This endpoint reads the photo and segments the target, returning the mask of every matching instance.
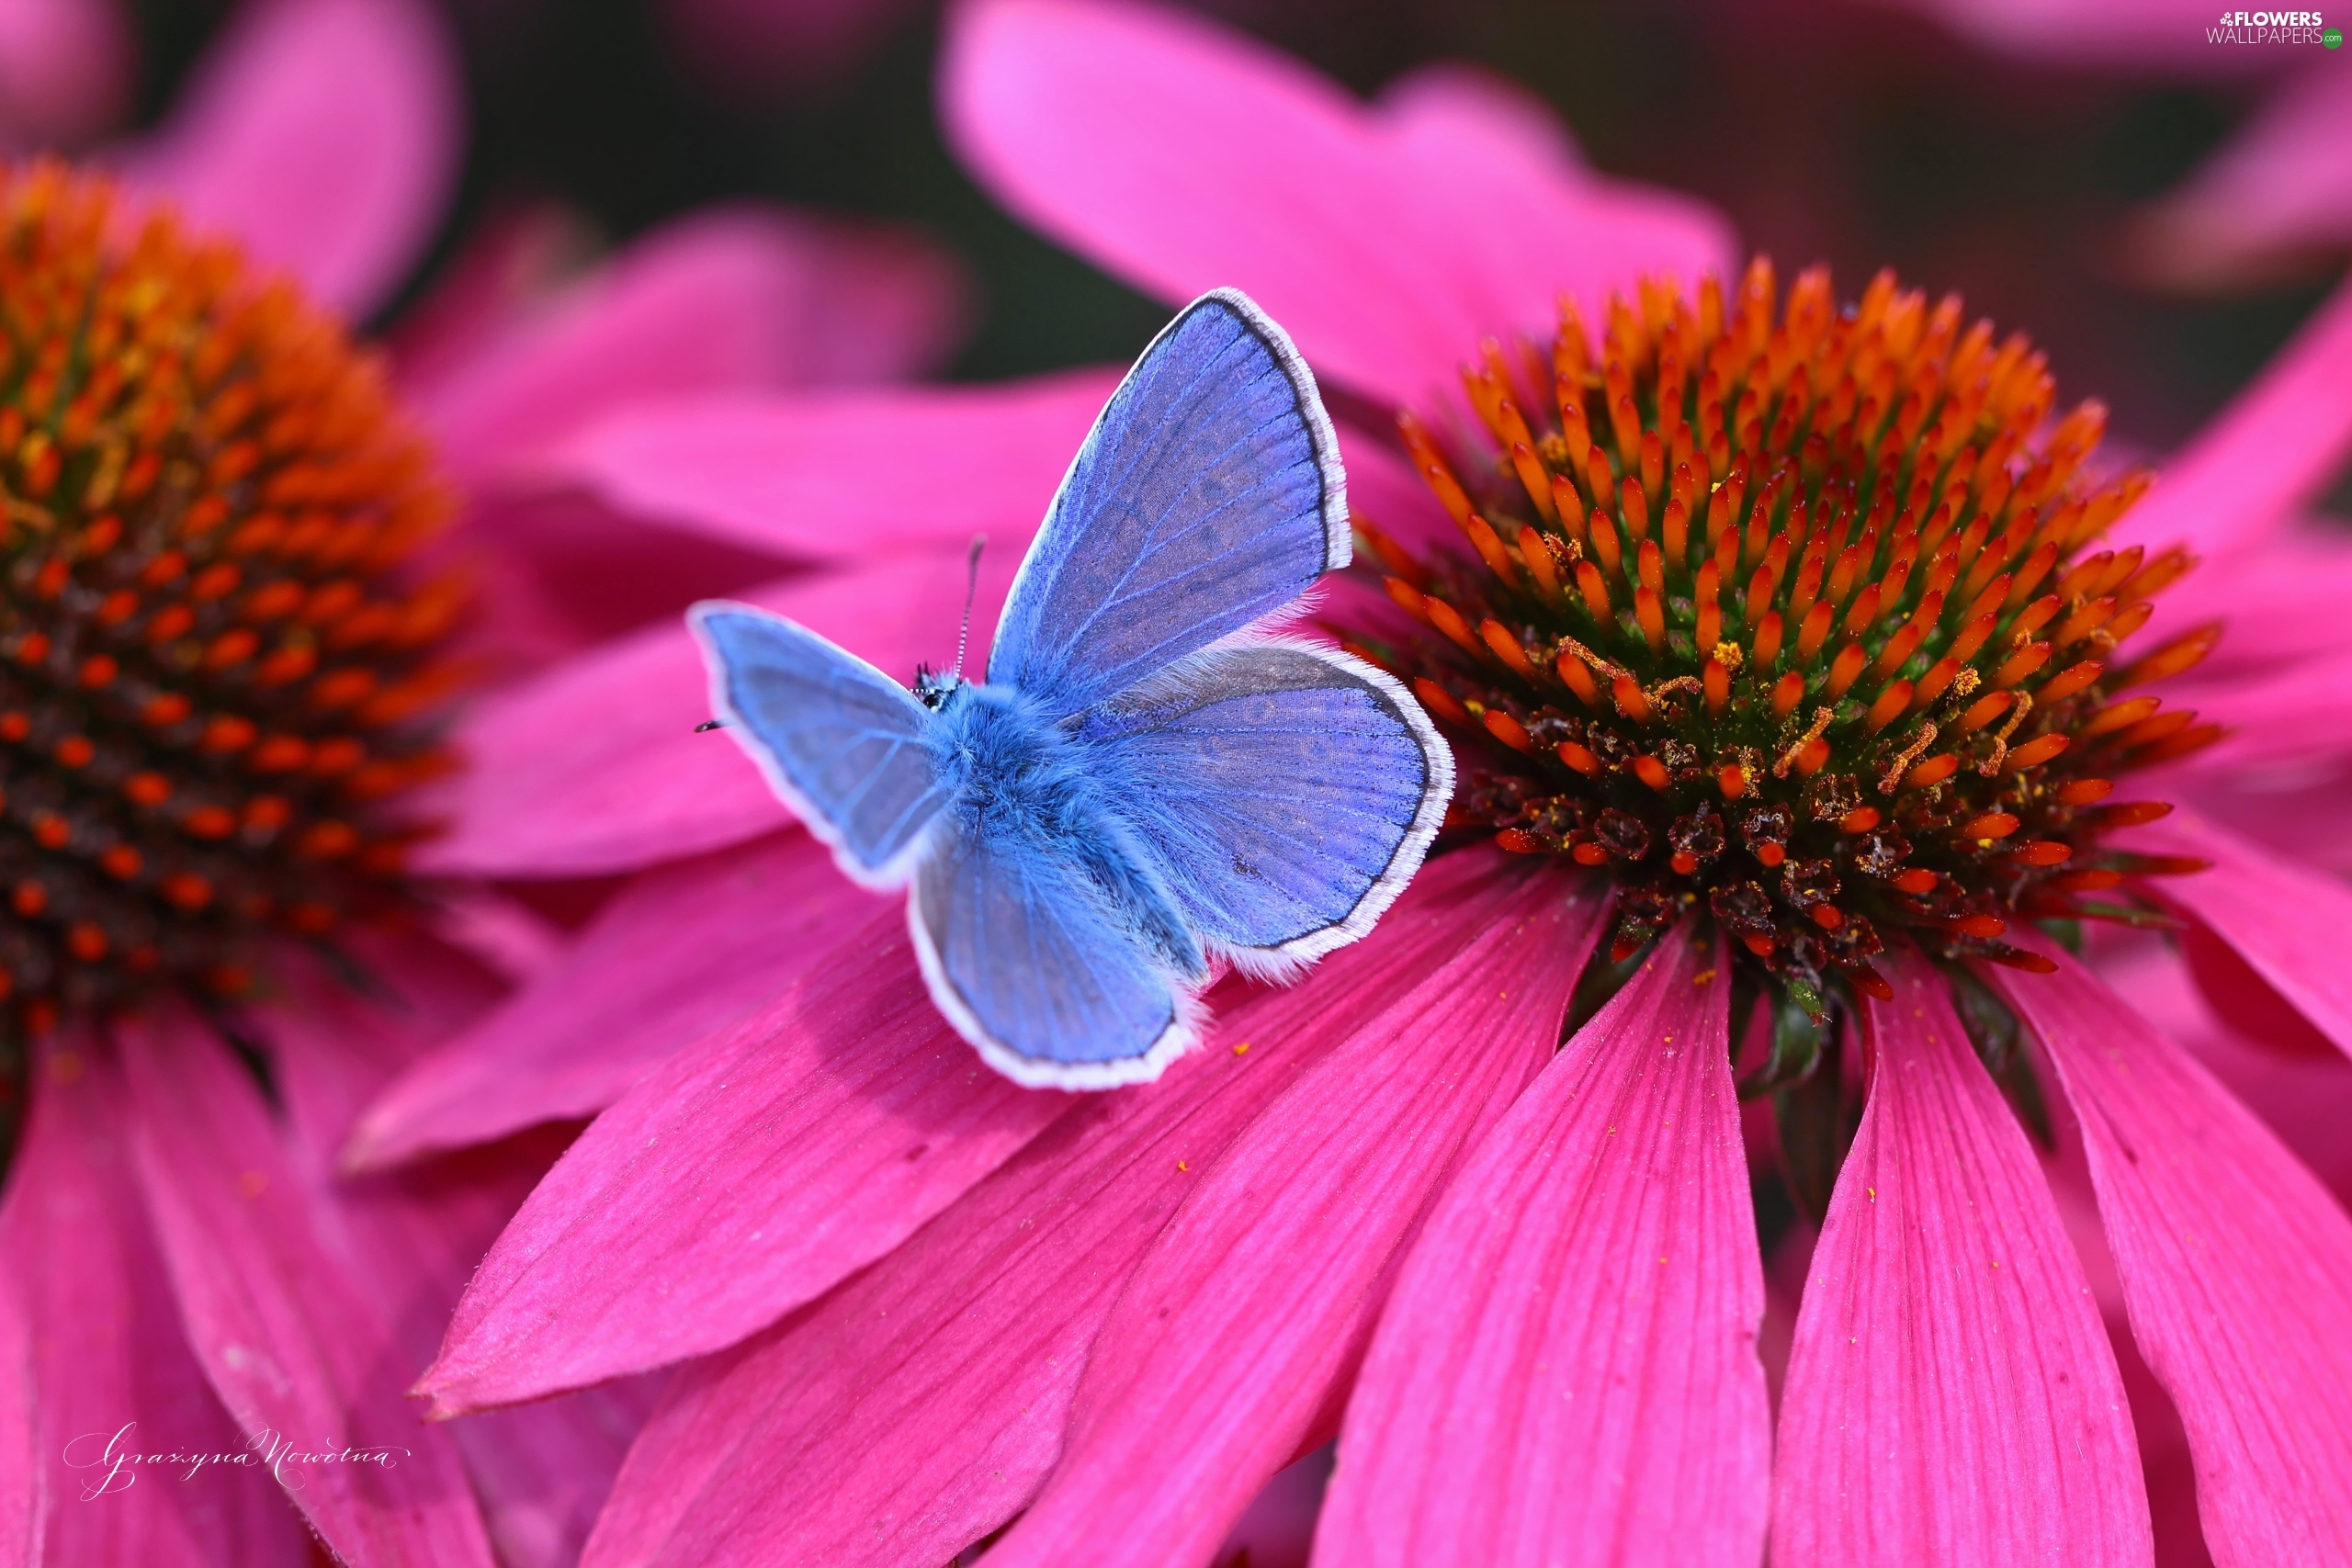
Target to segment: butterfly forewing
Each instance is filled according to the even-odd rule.
[[[1194,302],[1157,338],[1112,398],[1068,474],[1009,598],[987,672],[990,682],[1018,687],[1056,715],[1072,715],[1293,603],[1322,571],[1347,562],[1349,536],[1343,482],[1334,438],[1308,373],[1283,333],[1243,296],[1223,289]]]
[[[696,605],[690,621],[708,652],[716,708],[775,787],[819,836],[833,846],[845,871],[869,885],[893,885],[903,879],[907,857],[950,797],[925,741],[931,715],[910,693],[882,672],[804,627],[752,607],[716,603]]]

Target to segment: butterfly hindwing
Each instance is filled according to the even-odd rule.
[[[1127,928],[1066,847],[978,818],[966,818],[942,829],[930,845],[915,880],[910,919],[925,976],[937,1005],[993,1066],[1017,1081],[1037,1087],[1098,1089],[1150,1079],[1191,1041],[1182,987]]]
[[[715,708],[779,794],[819,836],[832,846],[844,871],[872,886],[900,883],[923,834],[951,797],[925,739],[932,716],[906,688],[817,634],[770,613],[738,604],[708,603],[695,606],[689,616],[712,671]]]
[[[1089,714],[1079,733],[1092,743],[1106,789],[1160,860],[1162,873],[1201,939],[1250,966],[1313,958],[1362,935],[1413,874],[1435,833],[1453,788],[1452,754],[1416,704],[1386,675],[1340,652],[1300,644],[1260,641],[1207,649]]]
[[[1219,290],[1196,300],[1158,336],[1114,393],[1069,471],[1010,595],[987,671],[990,682],[1018,687],[1058,716],[1077,713],[1231,633],[1291,604],[1324,570],[1347,564],[1350,533],[1337,444],[1307,369],[1282,331],[1237,291]]]

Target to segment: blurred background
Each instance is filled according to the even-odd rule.
[[[2025,5],[2017,0],[1787,0],[1586,5],[1528,0],[1222,0],[1205,8],[1365,92],[1429,60],[1465,60],[1511,75],[1557,107],[1599,169],[1702,195],[1784,265],[1826,260],[1849,296],[1883,264],[1932,291],[1961,289],[1973,308],[2045,344],[2064,393],[2108,399],[2121,441],[2158,451],[2181,440],[2267,357],[2321,296],[2342,257],[2323,220],[2238,246],[2182,213],[2207,163],[2316,82],[2352,83],[2352,51],[2208,42],[2206,5]],[[974,284],[967,333],[948,374],[982,378],[1132,355],[1162,317],[1160,309],[1021,229],[973,186],[942,145],[930,93],[939,22],[933,0],[449,0],[445,11],[464,52],[470,124],[461,194],[427,263],[383,315],[424,297],[484,225],[525,223],[589,254],[715,198],[756,197],[911,224],[964,262]],[[9,86],[20,136],[99,146],[153,120],[235,7],[226,0],[6,0],[0,29],[73,25],[114,39],[102,62]],[[2341,167],[2313,169],[2314,183],[2347,183]]]

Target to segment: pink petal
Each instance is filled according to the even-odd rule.
[[[773,1003],[666,1062],[600,1118],[556,1165],[482,1262],[450,1325],[440,1359],[418,1383],[441,1413],[487,1409],[731,1346],[889,1250],[1069,1108],[1069,1096],[1020,1089],[989,1070],[939,1016],[922,981],[898,910],[879,914],[843,943],[839,957]]]
[[[454,49],[436,11],[420,0],[282,0],[248,6],[204,62],[158,140],[139,152],[131,168],[135,185],[174,202],[194,228],[235,237],[259,262],[291,272],[321,302],[354,317],[369,314],[402,278],[434,232],[452,188],[461,151],[462,98]]]
[[[2352,591],[2352,543],[2337,525],[2307,515],[2263,540],[2260,548],[2233,551],[2206,559],[2159,596],[2150,624],[2137,635],[2149,647],[2207,621],[2224,619],[2229,628],[2220,647],[2194,671],[2194,682],[2265,680],[2278,677],[2291,665],[2343,653],[2333,623],[2335,611]]]
[[[687,1371],[632,1457],[588,1562],[824,1562],[830,1567],[937,1562],[1001,1524],[1037,1492],[1060,1448],[1063,1418],[1095,1332],[1136,1261],[1237,1134],[1354,1033],[1454,964],[1475,933],[1474,917],[1498,895],[1496,856],[1476,852],[1435,862],[1369,938],[1327,959],[1295,987],[1260,993],[1223,1011],[1211,1039],[1150,1088],[1092,1098],[873,1269],[761,1337]]]
[[[772,396],[715,395],[638,402],[578,434],[535,468],[537,476],[590,486],[609,504],[639,516],[789,558],[858,559],[910,545],[963,547],[983,533],[995,549],[1017,553],[1041,522],[1059,481],[1118,379],[1114,371],[1083,370],[985,388],[935,388]]]
[[[2189,1057],[2070,959],[2056,975],[2003,979],[2009,999],[2040,1039],[2077,1117],[2107,1236],[2121,1277],[2133,1338],[2181,1415],[2197,1461],[2199,1506],[2208,1543],[2222,1568],[2330,1560],[2352,1530],[2352,1221],[2272,1135]]]
[[[452,642],[451,655],[478,663],[486,675],[476,690],[496,691],[535,677],[613,638],[678,622],[684,608],[704,598],[737,597],[777,577],[777,558],[621,515],[583,491],[532,489],[479,493],[463,527],[428,549],[424,570],[454,569],[469,579],[483,614],[462,622]]]
[[[2168,685],[2162,694],[2168,706],[2194,708],[2201,717],[2223,723],[2233,732],[2209,751],[2197,753],[2182,765],[2184,773],[2199,775],[2258,774],[2267,772],[2296,773],[2343,761],[2352,751],[2352,656],[2333,649],[2326,655],[2236,678]],[[2259,619],[2266,612],[2259,604],[2247,605],[2244,614]],[[2325,626],[2334,626],[2332,607]]]
[[[1012,210],[1094,261],[1172,302],[1228,283],[1249,290],[1329,376],[1392,403],[1417,401],[1452,378],[1484,334],[1545,325],[1563,289],[1596,302],[1645,271],[1691,272],[1730,262],[1729,234],[1720,219],[1695,204],[1645,192],[1624,195],[1566,164],[1530,178],[1526,162],[1490,173],[1457,155],[1466,141],[1405,107],[1393,121],[1294,61],[1198,17],[1137,6],[1077,4],[1070,0],[976,0],[953,17],[941,80],[942,117],[965,164]],[[1523,97],[1486,123],[1523,112]]]
[[[484,344],[469,362],[414,389],[445,457],[462,473],[481,474],[528,461],[542,448],[639,400],[812,384],[887,381],[935,367],[961,333],[964,286],[954,262],[911,233],[813,219],[770,208],[711,209],[671,223]]]
[[[1586,171],[1581,152],[1548,103],[1506,75],[1458,62],[1439,62],[1411,70],[1384,86],[1377,99],[1379,116],[1411,143],[1455,160],[1458,166],[1498,162],[1517,180],[1531,185],[1555,179],[1578,177]]]
[[[290,1164],[325,1235],[337,1242],[336,1260],[388,1314],[399,1342],[390,1374],[401,1382],[431,1361],[445,1324],[474,1268],[560,1145],[524,1139],[419,1169],[353,1180],[335,1179],[331,1156],[358,1105],[435,1035],[433,1016],[446,1011],[463,970],[414,941],[368,954],[371,973],[398,999],[389,1007],[360,998],[307,965],[286,966],[287,1002],[259,1010],[247,1023],[270,1044],[293,1132]],[[472,1475],[491,1537],[504,1568],[557,1568],[575,1562],[632,1437],[651,1407],[654,1389],[623,1382],[443,1427]]]
[[[32,1333],[26,1306],[13,1285],[0,1289],[0,1564],[7,1568],[39,1568],[42,1561],[42,1516],[47,1505],[34,1370]]]
[[[796,831],[645,874],[616,895],[558,962],[481,1021],[406,1067],[370,1104],[344,1150],[347,1169],[381,1168],[430,1152],[484,1143],[538,1122],[584,1117],[602,1110],[671,1055],[781,993],[888,902],[859,888],[838,872],[829,851],[803,832]]]
[[[1915,954],[1892,966],[1896,1000],[1862,1010],[1871,1071],[1863,1121],[1838,1179],[1805,1286],[1778,1435],[1771,1552],[1776,1562],[1905,1565],[1925,1562],[2150,1563],[2154,1547],[2127,1399],[2096,1302],[2027,1139],[1965,1037],[1940,976]]]
[[[0,8],[0,121],[10,145],[69,143],[100,131],[118,118],[126,105],[136,62],[131,29],[117,0],[15,0]]]
[[[2214,25],[2214,12],[2206,0],[1897,0],[1911,9],[1937,16],[1970,41],[2029,60],[2160,70],[2168,74],[2231,75],[2261,71],[2278,58],[2268,48],[2217,46],[2205,31]]]
[[[2301,328],[2296,335],[2165,469],[2156,488],[2113,531],[2118,544],[2143,543],[2154,547],[2184,540],[2203,555],[2246,548],[2286,525],[2329,484],[2352,449],[2352,279],[2346,279]]]
[[[312,1526],[340,1556],[361,1568],[416,1563],[421,1568],[491,1567],[491,1549],[447,1433],[421,1424],[401,1397],[398,1344],[380,1306],[313,1234],[300,1173],[291,1166],[254,1084],[207,1027],[176,1012],[117,1026],[128,1085],[134,1165],[191,1341],[212,1385],[249,1435],[273,1434],[298,1451],[385,1450],[396,1463],[310,1463],[293,1496]]]
[[[711,712],[704,662],[681,618],[618,639],[537,680],[501,691],[470,707],[455,738],[469,766],[445,789],[421,800],[420,809],[450,819],[448,833],[420,847],[418,869],[442,874],[497,876],[578,876],[632,870],[740,842],[787,825],[789,813],[738,748],[721,734],[695,732]],[[960,548],[774,582],[740,597],[795,618],[904,680],[921,660],[943,667],[952,659],[966,592],[966,552]],[[1019,560],[1019,549],[984,552],[971,631],[973,649],[985,648]]]
[[[2323,59],[2270,91],[2256,114],[2164,201],[2144,234],[2143,265],[2167,277],[2196,282],[2260,276],[2278,262],[2291,263],[2308,253],[2340,249],[2352,239],[2352,77]]]
[[[114,1466],[114,1455],[156,1450],[234,1454],[246,1440],[214,1396],[192,1354],[128,1168],[112,1085],[83,1048],[49,1056],[0,1218],[0,1237],[39,1369],[40,1448],[0,1466],[6,1496],[21,1497],[17,1479],[47,1491],[46,1561],[59,1563],[190,1562],[232,1567],[307,1562],[307,1537],[287,1496],[265,1470],[213,1466],[185,1481],[180,1472]],[[39,1561],[44,1529],[33,1517],[31,1559],[0,1543],[0,1563]]]
[[[1345,1035],[1217,1160],[1136,1271],[1091,1350],[1071,1414],[1064,1457],[1046,1492],[990,1553],[999,1568],[1047,1564],[1205,1564],[1255,1495],[1307,1442],[1325,1406],[1343,1393],[1398,1259],[1459,1161],[1554,1054],[1568,995],[1592,943],[1605,899],[1577,875],[1506,871],[1454,905],[1446,926],[1422,939],[1429,951],[1412,990]]]
[[[2154,886],[2159,897],[2190,912],[2238,953],[2310,1023],[2352,1055],[2352,965],[2346,961],[2345,936],[2352,931],[2352,890],[2333,877],[2316,874],[2274,855],[2246,839],[2188,810],[2176,810],[2171,816],[2132,835],[2132,848],[2209,859],[2212,869],[2191,875],[2164,878]]]
[[[1453,1182],[1407,1262],[1371,1348],[1341,1435],[1340,1463],[1317,1534],[1317,1563],[1555,1565],[1648,1562],[1755,1564],[1763,1540],[1770,1446],[1766,1384],[1756,1345],[1766,1302],[1727,1045],[1728,978],[1707,944],[1678,931],[1549,1065]]]

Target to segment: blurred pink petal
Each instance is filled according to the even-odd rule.
[[[269,1435],[298,1452],[376,1451],[397,1461],[301,1464],[302,1483],[288,1492],[336,1553],[361,1568],[490,1568],[493,1557],[456,1452],[446,1431],[422,1424],[401,1396],[400,1348],[367,1281],[322,1250],[307,1216],[302,1177],[290,1165],[254,1085],[207,1028],[169,1010],[116,1029],[127,1082],[137,1175],[191,1340],[211,1382],[249,1435]]]
[[[0,0],[0,140],[12,144],[76,142],[113,124],[126,107],[136,67],[135,40],[118,0]]]
[[[671,1055],[779,994],[850,935],[865,928],[884,901],[841,876],[828,850],[806,833],[790,831],[761,842],[655,869],[623,888],[552,966],[474,1024],[406,1066],[355,1124],[343,1156],[349,1169],[387,1167],[428,1153],[490,1141],[539,1122],[588,1116],[605,1108]]]
[[[1207,1041],[1147,1089],[1089,1099],[886,1258],[810,1307],[750,1341],[684,1371],[631,1459],[585,1562],[824,1562],[829,1567],[942,1561],[1003,1522],[1034,1495],[1060,1450],[1062,1420],[1096,1331],[1134,1263],[1220,1150],[1329,1045],[1316,1020],[1362,1016],[1398,983],[1381,967],[1415,967],[1385,935],[1419,895],[1417,888],[1374,935],[1318,968],[1332,983],[1261,993],[1222,1015]]]
[[[2352,247],[2352,75],[2329,55],[2289,78],[2271,93],[2254,116],[2150,214],[2139,231],[2137,248],[2143,267],[2167,280],[2198,284],[2258,278],[2311,256]]]
[[[909,233],[745,207],[700,212],[657,231],[565,292],[525,315],[412,391],[447,460],[462,477],[488,477],[636,400],[706,392],[889,380],[935,367],[959,337],[965,310],[963,277],[947,256]]]
[[[28,1327],[44,1375],[40,1395],[42,1451],[0,1468],[0,1475],[44,1485],[50,1498],[44,1558],[0,1553],[0,1562],[113,1563],[186,1562],[229,1568],[308,1562],[307,1536],[288,1497],[266,1470],[214,1465],[184,1481],[177,1471],[113,1472],[106,1461],[109,1437],[131,1423],[114,1451],[241,1452],[247,1440],[216,1398],[191,1352],[135,1189],[104,1066],[79,1050],[52,1055],[10,1179],[8,1201],[0,1216],[0,1250],[17,1263],[10,1284],[22,1290]]]
[[[1060,0],[975,0],[954,13],[941,73],[942,117],[964,163],[1014,213],[1120,276],[1173,302],[1223,284],[1247,288],[1326,374],[1364,393],[1401,404],[1453,381],[1453,368],[1487,333],[1549,323],[1562,289],[1596,303],[1642,272],[1727,269],[1733,258],[1727,225],[1696,202],[1614,186],[1528,145],[1529,100],[1519,94],[1475,116],[1460,107],[1474,90],[1453,82],[1442,104],[1408,93],[1393,115],[1365,105],[1292,60],[1201,18],[1142,6]],[[1520,149],[1511,175],[1490,169],[1476,156],[1500,137]]]
[[[2326,1561],[2352,1532],[2352,1221],[2301,1164],[2199,1066],[2077,965],[2062,957],[2059,974],[2003,978],[2003,990],[2042,1043],[2078,1119],[2102,1220],[2123,1284],[2133,1338],[2180,1413],[2196,1459],[2199,1517],[2216,1562],[2228,1566]]]
[[[2167,465],[2152,492],[2129,512],[2112,533],[2116,544],[2145,543],[2153,550],[2181,540],[2201,554],[2220,555],[2261,544],[2287,525],[2335,479],[2352,446],[2352,278],[2344,281],[2255,379]]]
[[[920,6],[917,0],[665,0],[659,9],[665,30],[698,75],[752,104],[769,105],[778,92],[808,93],[835,85],[862,64]]]
[[[206,57],[169,122],[131,161],[132,183],[175,202],[193,228],[228,232],[261,265],[287,269],[320,301],[349,316],[365,317],[384,301],[421,254],[441,220],[461,155],[463,101],[454,48],[437,11],[422,0],[254,0]]]
[[[431,1362],[443,1325],[476,1264],[541,1173],[553,1149],[489,1148],[421,1169],[348,1181],[334,1179],[331,1156],[361,1103],[444,1031],[437,1014],[470,1010],[476,987],[459,965],[412,942],[386,970],[401,990],[398,1008],[368,1006],[319,973],[298,969],[288,975],[290,1003],[258,1009],[254,1020],[270,1041],[293,1132],[291,1168],[310,1198],[321,1233],[341,1247],[336,1260],[386,1314],[400,1342],[391,1374],[402,1381]],[[650,1390],[621,1383],[442,1427],[464,1461],[503,1568],[554,1568],[574,1562],[631,1438],[652,1405]]]
[[[43,1560],[42,1518],[47,1504],[42,1435],[40,1425],[31,1324],[18,1281],[13,1277],[0,1283],[0,1568],[39,1568]]]
[[[1441,62],[1418,67],[1390,83],[1378,96],[1379,112],[1403,141],[1426,152],[1434,160],[1450,160],[1458,171],[1490,162],[1498,164],[1514,178],[1534,186],[1563,178],[1575,179],[1585,174],[1584,161],[1572,137],[1546,101],[1510,77],[1475,65]]]
[[[2232,733],[2219,745],[2185,761],[2183,772],[2202,778],[2238,776],[2256,779],[2266,771],[2298,769],[2352,757],[2352,653],[2332,650],[2327,656],[2290,663],[2269,674],[2181,682],[2165,692],[2167,707],[2194,707],[2201,716],[2228,725]],[[2264,610],[2257,603],[2227,621],[2224,643],[2242,623],[2261,624]],[[2326,626],[2335,626],[2332,608]]]
[[[662,1065],[586,1131],[534,1192],[481,1266],[450,1323],[441,1356],[418,1384],[443,1414],[518,1402],[721,1348],[763,1327],[895,1247],[1069,1108],[1068,1096],[1021,1089],[989,1070],[938,1015],[920,977],[899,910],[880,913],[843,944],[840,958],[763,1010]]]
[[[1805,1287],[1778,1434],[1772,1554],[1778,1562],[1905,1565],[1933,1562],[2144,1565],[2154,1551],[2132,1419],[2099,1312],[2024,1133],[1967,1041],[1941,976],[1915,955],[1889,965],[1896,998],[1861,1009],[1871,1068],[1863,1120],[1839,1176]]]
[[[1223,1539],[1269,1480],[1307,1445],[1319,1413],[1345,1390],[1399,1258],[1449,1175],[1553,1055],[1570,989],[1589,951],[1603,907],[1574,873],[1530,873],[1487,851],[1432,863],[1425,877],[1450,873],[1426,903],[1453,902],[1450,919],[1400,930],[1381,948],[1411,987],[1367,1021],[1331,1019],[1316,1024],[1328,1051],[1216,1161],[1139,1265],[1091,1350],[1071,1414],[1064,1458],[1045,1493],[991,1552],[1001,1568],[1074,1563],[1206,1568]]]
[[[1976,44],[2025,58],[2094,65],[2123,65],[2177,73],[2186,68],[2206,74],[2227,75],[2263,71],[2277,64],[2279,51],[2263,46],[2235,47],[2211,42],[2207,33],[2221,14],[2208,0],[1891,0],[1907,8],[1937,17]]]
[[[2259,549],[2226,551],[2200,560],[2192,573],[2172,585],[2155,602],[2155,612],[2143,634],[2151,646],[2198,625],[2221,618],[2228,627],[2222,643],[2183,686],[2238,684],[2258,690],[2307,662],[2343,654],[2343,640],[2334,624],[2334,614],[2352,592],[2352,537],[2322,517],[2305,516],[2264,540]]]
[[[1003,536],[1008,520],[1042,520],[1069,461],[1077,451],[1118,379],[1116,371],[1081,370],[983,388],[929,388],[760,397],[721,395],[639,401],[571,437],[534,469],[535,477],[591,486],[608,504],[647,519],[790,558],[859,560],[908,546],[966,546],[976,534],[989,534],[991,547],[1017,553],[1021,541]]]
[[[1771,1444],[1764,1374],[1755,1348],[1765,1297],[1727,1050],[1728,971],[1687,931],[1668,937],[1618,994],[1554,1059],[1452,1183],[1403,1269],[1351,1401],[1317,1551],[1319,1563],[1554,1567],[1657,1561],[1692,1564],[1754,1564],[1763,1543]]]
[[[763,779],[725,735],[695,731],[710,714],[707,674],[688,630],[677,620],[619,638],[537,679],[505,688],[471,706],[454,737],[470,766],[444,787],[416,795],[419,810],[449,818],[449,831],[420,847],[415,864],[429,872],[481,875],[571,876],[629,870],[706,852],[775,830],[792,820]],[[920,660],[944,667],[952,659],[966,593],[967,554],[960,548],[784,581],[740,596],[805,624],[903,680]],[[971,629],[971,648],[986,649],[1026,541],[984,552]]]
[[[2155,889],[2161,897],[2188,911],[2232,947],[2313,1027],[2352,1055],[2352,964],[2346,961],[2346,933],[2352,932],[2352,892],[2342,882],[2281,860],[2233,831],[2185,809],[2132,834],[2132,849],[2211,860],[2212,869],[2190,875],[2165,878]]]

